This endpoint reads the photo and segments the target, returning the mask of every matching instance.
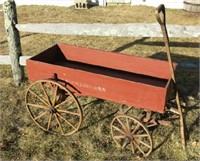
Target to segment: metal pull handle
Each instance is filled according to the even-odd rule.
[[[156,18],[158,22],[160,25],[164,25],[165,27],[166,23],[166,19],[165,8],[166,7],[162,4],[158,6],[156,11],[155,12]],[[162,11],[162,19],[160,15],[160,14]]]

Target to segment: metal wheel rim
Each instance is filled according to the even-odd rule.
[[[65,132],[63,131],[61,122],[59,118],[61,118],[62,114],[61,116],[60,111],[58,111],[53,114],[49,117],[49,122],[52,122],[52,118],[53,116],[56,120],[60,129],[61,134],[64,135],[71,135],[75,133],[80,127],[82,123],[83,116],[82,114],[82,110],[79,103],[77,99],[67,88],[55,81],[51,80],[38,80],[30,85],[27,90],[26,93],[25,97],[26,107],[32,119],[36,125],[45,131],[52,133],[54,133],[55,132],[51,131],[49,125],[51,123],[47,123],[48,126],[46,128],[39,123],[36,119],[33,113],[30,108],[30,104],[28,101],[28,96],[31,90],[30,89],[36,85],[39,84],[47,83],[55,85],[55,86],[61,90],[62,90],[68,94],[74,102],[76,106],[78,112],[77,114],[79,118],[78,124],[72,128],[75,128],[69,132]],[[51,102],[52,104],[52,100],[49,101],[47,98],[43,101],[46,101],[46,104],[43,106],[45,106],[48,108],[45,110],[49,111],[49,109],[50,105],[51,107],[53,106],[49,104]],[[68,100],[63,100],[63,101],[58,104],[60,104]],[[56,102],[54,102],[54,107],[57,106]],[[43,93],[45,97],[46,97],[45,93]],[[43,89],[40,90],[43,90],[44,88],[43,86]],[[34,105],[37,106],[37,105],[38,104]],[[67,111],[66,109],[65,113]],[[66,122],[66,120],[63,121]],[[57,93],[56,96],[57,98]],[[39,103],[38,105],[40,106]],[[40,87],[42,88],[42,86]],[[54,99],[53,101],[55,101]],[[49,105],[49,107],[47,106]],[[58,108],[57,110],[59,110]],[[41,117],[43,117],[42,115]]]
[[[134,155],[136,151],[143,155],[145,157],[150,156],[148,155],[152,152],[153,146],[152,138],[150,134],[148,129],[146,128],[144,124],[139,121],[139,120],[134,117],[128,116],[130,115],[123,115],[123,114],[115,116],[111,123],[111,134],[114,141],[117,145],[117,146],[122,148],[126,148],[128,147],[132,152]],[[117,119],[118,123],[120,119],[123,118],[127,120],[131,120],[137,123],[136,127],[137,126],[139,126],[145,133],[146,134],[142,134],[137,135],[137,132],[132,134],[128,129],[126,125],[123,125],[125,129],[126,128],[127,128],[126,130],[122,130],[121,135],[121,136],[116,136],[114,131],[117,130],[113,127],[116,125],[114,125]],[[143,141],[141,139],[140,143],[137,139],[137,143],[136,140],[136,138],[140,136],[139,135],[141,135],[141,137],[145,137],[144,136],[148,139],[148,149],[149,150],[145,151],[142,149],[140,149],[137,147],[138,146],[141,148],[140,145]],[[118,140],[121,138],[122,140],[124,136],[124,141],[128,136],[128,142],[131,140],[130,142],[131,143],[127,143],[127,145],[121,145]],[[137,137],[134,137],[134,134],[136,134]],[[134,144],[132,141],[134,140]],[[143,152],[141,152],[141,150],[143,151]],[[123,128],[122,125],[121,127]],[[131,134],[132,136],[129,135]],[[135,141],[136,143],[135,145]],[[128,131],[130,132],[127,132]],[[131,137],[133,138],[130,138]]]

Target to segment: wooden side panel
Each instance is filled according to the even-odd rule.
[[[41,79],[45,79],[52,78],[53,74],[57,73],[59,79],[64,80],[74,86],[77,90],[81,92],[81,95],[92,96],[103,99],[123,104],[130,105],[140,108],[162,113],[164,112],[166,93],[166,89],[163,87],[159,87],[125,80],[98,74],[61,66],[54,65],[35,61],[31,60],[27,60],[27,71],[29,80],[34,81]]]
[[[149,58],[146,58],[117,53],[112,52],[108,52],[97,50],[85,48],[62,44],[58,44],[59,47],[62,52],[66,58],[66,59],[79,62],[95,65],[102,66],[114,69],[140,74],[154,77],[164,79],[170,79],[171,76],[168,62],[166,61],[157,60]],[[174,66],[176,66],[175,63]]]

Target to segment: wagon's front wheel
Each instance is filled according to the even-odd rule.
[[[111,125],[111,134],[113,139],[117,145],[119,147],[126,148],[132,151],[133,154],[137,153],[138,155],[142,155],[145,157],[147,157],[152,151],[152,149],[153,145],[151,136],[149,133],[148,129],[137,119],[133,117],[126,115],[118,115],[112,120]]]
[[[78,101],[74,95],[65,87],[57,82],[52,80],[40,80],[33,83],[29,86],[25,96],[26,106],[31,117],[36,124],[38,126],[45,131],[49,132],[53,132],[60,133],[63,135],[70,135],[74,133],[78,130],[81,125],[82,121],[82,111]]]

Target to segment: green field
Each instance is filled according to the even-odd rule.
[[[128,150],[117,148],[110,134],[110,124],[114,116],[115,111],[122,105],[111,102],[90,97],[84,97],[78,98],[83,110],[83,123],[79,131],[71,136],[63,136],[56,134],[50,134],[43,131],[36,126],[31,119],[25,107],[25,93],[27,88],[30,84],[27,78],[21,87],[15,87],[12,78],[11,68],[5,64],[0,67],[0,156],[1,160],[145,160],[144,158],[134,155]],[[186,151],[182,150],[179,125],[178,119],[173,121],[173,126],[159,126],[151,131],[154,142],[153,152],[146,160],[150,160],[200,160],[199,125],[199,99],[200,95],[199,90],[199,68],[183,68],[179,67],[176,73],[177,75],[178,87],[182,97],[186,104],[184,108],[184,117],[186,122],[187,140],[187,146]],[[154,14],[155,8],[151,7],[137,6],[120,6],[94,7],[87,10],[76,10],[72,7],[67,8],[61,7],[39,6],[21,6],[17,8],[19,23],[61,22],[94,23],[125,23],[138,22],[155,23],[156,21]],[[22,46],[23,55],[34,55],[57,43],[63,43],[98,49],[108,51],[115,51],[127,54],[166,60],[166,56],[165,49],[163,45],[162,38],[147,38],[135,37],[131,38],[109,37],[81,36],[55,35],[31,33],[20,33]],[[199,64],[199,38],[170,38],[171,49],[173,60],[178,63],[186,62],[189,63]],[[166,9],[167,24],[194,25],[200,25],[199,14],[195,13],[191,13],[181,10]],[[8,50],[6,38],[3,25],[3,13],[0,11],[0,29],[1,33],[0,46],[0,54],[8,54]],[[137,115],[139,111],[135,110],[133,114]]]

